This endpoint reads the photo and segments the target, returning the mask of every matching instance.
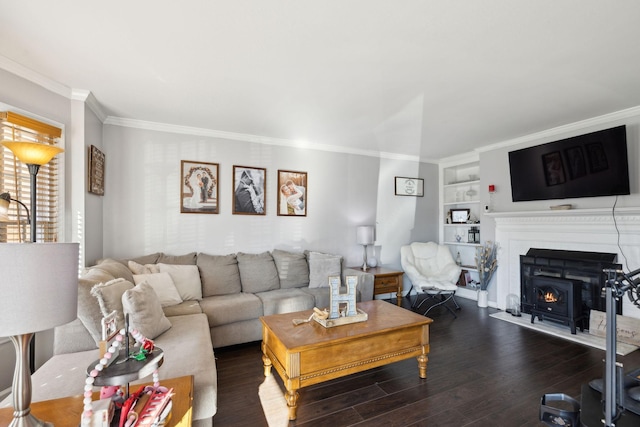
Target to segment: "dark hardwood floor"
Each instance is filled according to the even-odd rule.
[[[214,427],[284,425],[304,427],[378,426],[487,427],[545,426],[538,420],[540,399],[546,393],[565,393],[579,400],[582,385],[593,379],[602,377],[604,351],[577,344],[530,330],[489,317],[497,310],[477,308],[475,301],[457,298],[462,308],[456,320],[440,306],[428,313],[434,320],[430,330],[431,350],[426,381],[418,377],[416,360],[412,359],[302,389],[300,393],[298,419],[291,422],[268,422],[266,413],[277,410],[283,403],[265,402],[263,406],[266,383],[263,373],[260,343],[216,349],[218,376],[218,411],[214,419]],[[640,367],[640,350],[619,358],[628,370]],[[273,370],[270,394],[281,400],[284,388],[278,374]],[[402,306],[410,307],[406,297]]]

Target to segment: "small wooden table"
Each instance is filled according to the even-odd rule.
[[[403,284],[403,277],[404,273],[403,271],[391,269],[383,267],[373,267],[367,269],[367,272],[374,275],[374,296],[379,294],[396,293],[397,305],[401,307]],[[353,269],[361,270],[361,267],[349,267]]]
[[[357,307],[368,314],[368,321],[326,328],[314,321],[297,326],[293,326],[293,319],[308,319],[312,311],[306,311],[265,316],[260,318],[263,325],[263,338],[262,345],[264,368],[264,375],[269,377],[272,365],[279,374],[286,388],[285,398],[289,409],[289,420],[295,420],[297,416],[298,389],[304,387],[413,357],[417,357],[419,378],[426,378],[429,347],[429,326],[431,319],[413,312],[379,300],[357,303]]]
[[[83,409],[83,398],[82,393],[74,396],[31,403],[31,413],[40,420],[52,423],[56,426],[79,426]],[[185,376],[160,381],[161,385],[173,389],[175,394],[172,398],[172,404],[171,417],[166,427],[190,427],[192,422],[193,380],[193,376]],[[2,408],[0,412],[0,426],[9,425],[13,417],[13,408]],[[93,400],[99,399],[99,392],[94,392]],[[133,385],[136,390],[139,386]]]

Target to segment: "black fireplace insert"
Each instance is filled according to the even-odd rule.
[[[538,299],[534,286],[534,278],[561,279],[579,283],[580,309],[580,317],[585,320],[585,327],[588,328],[588,321],[591,308],[606,312],[606,299],[603,290],[607,277],[603,270],[612,268],[621,270],[621,265],[616,263],[617,254],[611,253],[573,251],[531,248],[526,255],[520,255],[521,289],[521,312],[531,314]],[[617,302],[617,313],[622,315],[622,300]]]

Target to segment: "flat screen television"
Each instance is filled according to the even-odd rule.
[[[527,148],[509,152],[509,160],[512,194],[513,202],[524,201],[619,195],[629,195],[630,191],[626,134],[626,125],[608,129]]]

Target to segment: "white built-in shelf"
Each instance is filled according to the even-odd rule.
[[[482,245],[479,243],[472,243],[453,241],[445,241],[442,243],[449,245],[463,246],[467,246],[478,247]]]
[[[465,181],[450,183],[444,185],[445,188],[454,187],[466,186],[475,184],[479,184],[481,182],[478,180],[474,180],[472,181]]]
[[[477,204],[481,201],[479,200],[466,200],[464,201],[460,201],[444,202],[443,205],[445,206],[450,205],[454,205],[473,204]]]
[[[474,226],[479,227],[480,225],[480,223],[447,223],[443,225],[446,227],[472,227]]]

